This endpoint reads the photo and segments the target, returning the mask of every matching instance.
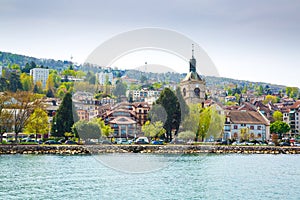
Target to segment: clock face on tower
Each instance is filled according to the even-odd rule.
[[[200,97],[200,89],[199,88],[195,88],[194,91],[195,95],[198,97]]]

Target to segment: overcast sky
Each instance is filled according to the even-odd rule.
[[[69,60],[72,54],[75,62],[82,63],[96,47],[114,35],[134,29],[146,27],[159,27],[177,31],[189,37],[198,43],[212,59],[218,69],[221,76],[252,81],[261,81],[300,87],[299,77],[300,73],[300,1],[262,0],[245,1],[241,0],[214,1],[210,0],[203,1],[199,0],[156,0],[146,1],[138,0],[108,1],[100,0],[96,1],[56,0],[49,1],[31,0],[0,0],[0,51],[4,51],[42,58],[65,59]],[[147,63],[157,62],[148,57]],[[127,58],[123,67],[130,64]],[[175,64],[173,67],[178,68]],[[142,62],[143,58],[138,62]]]

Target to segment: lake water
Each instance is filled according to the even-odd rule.
[[[0,155],[1,172],[0,177],[0,199],[90,199],[141,199],[145,200],[152,199],[296,199],[300,200],[300,155],[241,155],[237,154],[227,155],[192,155],[179,157],[143,154],[122,154],[125,160],[129,160],[135,156],[155,162],[163,162],[163,158],[167,158],[168,165],[151,172],[141,173],[135,173],[120,171],[107,166],[100,162],[104,156],[109,157],[115,155],[81,156],[30,155]],[[137,164],[140,170],[146,164],[141,162]]]

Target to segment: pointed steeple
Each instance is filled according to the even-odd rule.
[[[192,58],[194,58],[194,44],[192,44]]]
[[[194,44],[192,44],[192,59],[191,57],[189,64],[190,62],[190,70],[188,71],[192,72],[196,72],[196,59],[194,57]]]

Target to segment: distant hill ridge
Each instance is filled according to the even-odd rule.
[[[73,62],[65,60],[63,62],[62,60],[46,59],[37,58],[28,56],[5,52],[0,51],[0,66],[6,66],[14,63],[19,65],[23,68],[27,63],[34,62],[40,66],[42,65],[51,69],[60,70],[66,69]],[[170,81],[179,82],[184,76],[184,74],[180,74],[175,72],[163,73],[159,73],[147,72],[150,69],[151,65],[148,65],[148,70],[147,69],[147,65],[141,67],[137,69],[141,71],[138,74],[136,69],[131,69],[125,70],[126,75],[130,78],[140,79],[142,75],[154,80],[156,77],[158,81]],[[280,90],[285,88],[285,86],[281,85],[274,84],[261,82],[255,82],[235,79],[222,77],[214,77],[209,76],[205,77],[208,88],[210,86],[216,86],[221,85],[219,86],[232,85],[238,85],[239,87],[252,84],[257,85],[255,84],[267,86],[266,85],[275,90]],[[97,70],[96,67],[93,67],[88,64],[83,67],[80,64],[79,66],[75,65],[74,68],[80,68],[85,71],[90,70],[95,72],[98,71],[100,68]]]
[[[34,62],[38,65],[40,66],[42,65],[46,67],[48,67],[52,69],[61,70],[65,68],[71,64],[71,61],[66,61],[50,59],[44,59],[38,58],[22,55],[5,52],[0,51],[0,65],[5,66],[6,66],[9,64],[17,64],[21,67],[23,67],[27,64],[26,63]]]

